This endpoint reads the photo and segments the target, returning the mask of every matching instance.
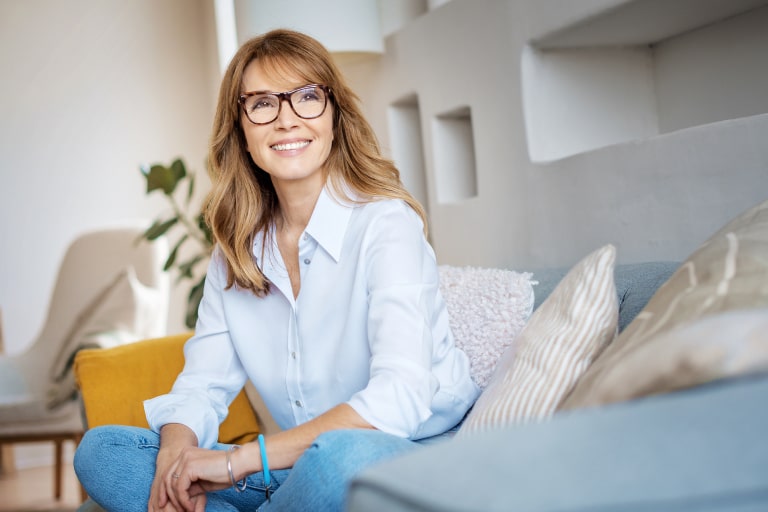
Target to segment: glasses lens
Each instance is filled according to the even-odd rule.
[[[287,97],[288,93],[264,93],[244,96],[243,104],[246,114],[251,121],[258,124],[268,124],[275,120],[279,115],[282,99]],[[290,92],[290,102],[293,110],[300,118],[311,119],[316,118],[323,114],[327,101],[327,93],[322,87],[312,85]]]
[[[277,96],[270,94],[258,95],[248,96],[245,100],[244,105],[246,113],[251,121],[255,123],[269,123],[277,117],[278,113],[280,100]]]
[[[291,96],[291,104],[296,114],[300,117],[307,119],[316,118],[322,114],[326,105],[327,96],[324,90],[317,86],[308,86],[294,92]]]

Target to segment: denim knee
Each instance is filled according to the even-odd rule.
[[[108,425],[91,428],[87,431],[77,447],[74,457],[74,466],[76,471],[90,469],[94,463],[108,461],[112,463],[117,456],[116,449],[125,448],[134,449],[138,447],[159,447],[159,436],[150,430],[130,426]]]
[[[75,471],[86,492],[98,503],[108,510],[136,510],[141,509],[145,510],[151,484],[154,477],[156,455],[159,447],[159,436],[150,430],[140,428],[123,426],[102,426],[88,430],[81,441],[75,453],[74,462]]]
[[[265,504],[263,510],[282,510],[286,507],[296,510],[310,510],[339,511],[343,510],[349,483],[359,472],[376,463],[419,447],[416,443],[380,431],[363,429],[329,431],[320,435],[298,460],[283,483],[276,491],[271,503]]]
[[[304,455],[318,471],[333,472],[332,479],[340,476],[349,478],[371,465],[378,462],[412,450],[419,445],[411,441],[376,430],[358,429],[328,431],[320,435]]]

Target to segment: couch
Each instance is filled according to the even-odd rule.
[[[454,438],[381,463],[360,474],[351,485],[347,506],[350,512],[403,511],[559,511],[768,511],[768,330],[768,200],[742,213],[705,241],[686,261],[617,266],[611,274],[611,249],[601,249],[593,256],[592,275],[581,279],[589,295],[606,304],[603,321],[598,313],[592,320],[600,324],[589,336],[607,339],[589,348],[580,368],[572,365],[570,379],[553,401],[516,399],[528,393],[529,385],[547,374],[530,377],[536,352],[519,346],[514,358],[501,359],[491,381]],[[536,291],[536,309],[520,335],[531,346],[547,334],[541,326],[554,320],[553,310],[571,307],[572,320],[595,314],[579,304],[562,302],[579,287],[558,290],[579,265],[569,270],[532,272],[540,283]],[[608,318],[614,306],[619,308],[618,334],[612,332]],[[591,278],[616,289],[617,305]],[[603,259],[603,268],[594,262],[597,255]]]
[[[348,511],[408,511],[729,510],[768,510],[768,445],[762,437],[768,426],[768,373],[768,215],[768,200],[725,225],[684,262],[665,261],[615,265],[616,249],[607,244],[570,268],[532,270],[529,277],[535,291],[529,315],[512,345],[505,348],[484,391],[455,438],[382,463],[362,473],[351,483]],[[246,434],[252,436],[254,419],[247,413]],[[568,357],[547,348],[560,342]],[[558,387],[526,386],[531,383],[558,382]],[[530,390],[544,390],[547,400],[531,395]],[[508,397],[525,397],[527,401],[498,400]],[[98,510],[90,501],[81,510]],[[734,336],[709,336],[726,330]],[[494,305],[478,309],[495,314]],[[77,357],[80,364],[96,352]],[[538,361],[541,354],[557,356]],[[522,391],[505,389],[511,383]]]

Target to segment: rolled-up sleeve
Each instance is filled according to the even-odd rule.
[[[190,428],[197,437],[199,446],[209,448],[217,442],[220,423],[227,417],[228,407],[245,384],[246,374],[231,342],[223,308],[222,294],[226,281],[226,270],[222,254],[216,249],[209,265],[194,336],[188,340],[184,347],[185,365],[169,393],[144,402],[145,413],[151,430],[158,432],[162,426],[171,423],[180,423]]]
[[[407,206],[403,206],[378,217],[366,235],[365,250],[361,252],[367,274],[369,310],[367,325],[368,341],[371,353],[369,382],[365,388],[354,394],[348,402],[364,419],[380,430],[405,438],[413,438],[432,414],[432,402],[439,389],[439,383],[432,370],[437,345],[447,340],[435,340],[434,313],[438,290],[438,275],[434,255],[424,238],[420,220]]]

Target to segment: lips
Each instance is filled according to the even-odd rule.
[[[287,151],[300,149],[305,147],[310,144],[310,140],[304,140],[302,141],[298,141],[286,143],[281,143],[275,144],[270,146],[271,149],[278,151]]]

